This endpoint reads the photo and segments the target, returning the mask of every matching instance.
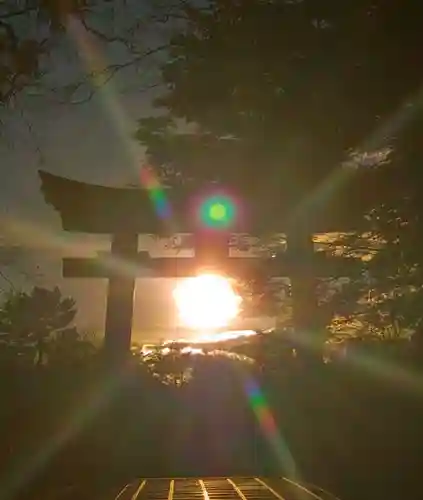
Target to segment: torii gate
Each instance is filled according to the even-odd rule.
[[[153,269],[157,277],[181,277],[195,275],[199,266],[213,266],[229,275],[245,277],[258,271],[257,264],[266,266],[271,275],[290,277],[293,297],[293,323],[296,330],[315,331],[316,314],[315,279],[319,277],[341,276],[347,274],[345,266],[357,261],[340,257],[327,257],[314,251],[312,236],[316,233],[343,232],[358,229],[363,213],[373,202],[378,177],[366,175],[364,191],[361,177],[348,185],[348,189],[337,189],[330,198],[330,202],[314,206],[289,222],[286,215],[292,213],[292,196],[281,197],[270,213],[265,211],[269,204],[263,203],[261,198],[248,199],[249,214],[232,224],[231,231],[244,233],[259,234],[264,220],[268,230],[269,220],[274,220],[274,232],[287,234],[287,252],[283,257],[264,261],[260,259],[229,257],[229,231],[212,235],[202,232],[188,214],[187,200],[192,199],[192,193],[168,193],[178,218],[175,224],[179,232],[194,232],[195,257],[185,258],[150,258],[148,252],[138,252],[138,234],[163,234],[163,221],[158,218],[145,190],[137,188],[114,188],[88,184],[56,176],[46,172],[39,171],[44,199],[60,213],[63,231],[97,234],[112,234],[110,261],[122,260],[126,265],[125,273],[118,267],[108,266],[101,258],[64,258],[63,263],[63,277],[109,278],[105,328],[105,350],[115,359],[122,359],[130,350],[135,282],[141,266]]]

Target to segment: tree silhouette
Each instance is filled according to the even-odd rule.
[[[334,295],[331,306],[338,315],[340,324],[352,324],[361,333],[372,333],[384,338],[403,338],[411,335],[421,356],[423,349],[423,249],[421,235],[423,231],[423,206],[420,191],[422,171],[423,149],[421,145],[422,116],[415,114],[395,142],[395,147],[389,164],[385,167],[388,175],[401,179],[392,195],[384,203],[369,213],[366,221],[365,234],[341,236],[336,244],[344,246],[345,252],[366,254],[373,258],[364,261],[361,270]]]
[[[354,152],[381,147],[372,138],[392,117],[405,100],[412,101],[421,84],[423,75],[422,54],[418,49],[423,39],[419,20],[423,12],[423,5],[416,0],[404,4],[398,0],[349,0],[340,4],[334,1],[251,1],[243,2],[216,0],[209,3],[209,8],[185,8],[190,21],[187,28],[173,37],[170,58],[161,69],[168,91],[154,103],[165,113],[163,117],[140,120],[137,138],[148,147],[147,152],[152,162],[176,179],[220,180],[264,193],[263,200],[273,204],[280,193],[296,199],[318,185]],[[179,118],[196,125],[190,131],[183,131],[173,128]]]
[[[204,8],[186,7],[189,25],[173,37],[169,60],[162,66],[162,75],[168,91],[154,102],[162,116],[140,120],[135,137],[147,148],[148,158],[170,185],[201,184],[207,181],[217,181],[243,194],[264,234],[272,230],[279,219],[288,234],[288,249],[312,248],[310,224],[318,207],[326,207],[329,215],[340,212],[348,217],[354,212],[362,212],[379,204],[384,195],[402,182],[397,169],[390,177],[384,167],[391,149],[401,147],[396,139],[404,124],[404,105],[408,115],[418,115],[421,84],[423,80],[423,54],[418,48],[423,40],[420,22],[423,12],[423,4],[417,0],[404,3],[397,0],[348,0],[340,3],[333,0],[273,1],[249,1],[213,0]],[[320,328],[311,318],[318,317],[311,292],[315,286],[313,279],[291,274],[291,283],[296,302],[293,312],[300,330],[316,332]],[[357,191],[368,199],[363,205],[352,207],[339,194]],[[371,174],[377,182],[377,189],[371,189],[363,176]]]
[[[36,353],[36,363],[39,367],[44,364],[46,359],[48,341],[52,338],[54,334],[64,336],[72,334],[73,330],[69,328],[74,319],[76,314],[75,301],[71,298],[64,298],[57,287],[52,290],[35,286],[30,292],[16,292],[10,294],[0,308],[0,330],[4,333],[5,341],[24,349],[33,348]]]
[[[98,352],[92,338],[87,335],[83,335],[78,331],[76,327],[68,327],[54,333],[54,339],[50,340],[48,347],[48,361],[49,365],[54,365],[62,368],[66,366],[69,367],[74,368],[76,364],[84,363],[93,358],[96,353]]]
[[[96,88],[106,83],[118,72],[127,68],[136,67],[161,54],[167,44],[161,42],[167,38],[165,24],[169,20],[179,23],[178,2],[166,2],[162,5],[154,0],[140,3],[119,0],[112,2],[101,0],[27,0],[20,2],[13,0],[3,0],[0,4],[0,104],[7,104],[24,90],[29,88],[39,94],[46,94],[50,91],[50,96],[61,101],[84,102],[92,97]],[[65,47],[66,34],[77,41],[100,49],[112,47],[111,54],[118,46],[119,58],[113,58],[102,63],[91,64],[85,76],[75,71],[70,81],[65,81],[62,74],[56,83],[52,80],[42,80],[46,76],[51,76],[57,63],[71,68],[69,45]],[[155,86],[151,78],[151,66],[144,72],[146,89]],[[151,37],[153,25],[158,29]]]

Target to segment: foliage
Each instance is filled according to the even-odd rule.
[[[407,108],[401,115],[403,123],[402,129],[398,131],[388,163],[383,167],[385,176],[394,187],[381,205],[377,206],[367,215],[363,234],[341,235],[335,245],[342,248],[345,255],[359,255],[363,258],[362,265],[331,299],[330,307],[336,320],[332,323],[332,331],[353,330],[360,335],[364,333],[385,338],[413,337],[421,352],[423,323],[423,249],[421,236],[423,229],[423,205],[420,191],[422,171],[423,151],[421,144],[421,134],[422,118],[420,109],[416,105],[416,109]]]
[[[82,17],[90,2],[83,0],[73,0],[69,2],[36,0],[19,2],[6,0],[0,4],[0,102],[6,103],[16,94],[36,79],[41,76],[40,58],[49,52],[55,34],[64,30],[68,17],[73,15]]]
[[[167,35],[166,21],[171,26],[184,20],[179,16],[178,2],[158,2],[154,0],[137,1],[119,0],[112,2],[105,0],[3,0],[0,4],[0,105],[7,105],[27,88],[37,95],[46,95],[62,102],[83,102],[93,96],[95,88],[108,82],[116,73],[127,68],[138,68],[142,63],[144,70],[143,86],[147,89],[155,86],[151,78],[154,58],[163,52]],[[70,81],[67,76],[74,65],[73,54],[67,41],[68,36],[78,45],[83,45],[83,50],[100,51],[96,61],[90,61],[86,76],[79,74],[77,70],[73,71]],[[103,48],[111,58],[103,57]]]
[[[0,308],[0,329],[3,342],[9,349],[13,349],[28,356],[35,353],[36,365],[45,364],[49,341],[57,340],[51,355],[58,357],[60,351],[79,342],[78,333],[75,328],[71,326],[76,314],[75,301],[71,298],[63,297],[60,291],[57,287],[52,290],[35,286],[30,292],[11,292]]]
[[[271,317],[289,315],[287,302],[285,294],[286,290],[286,286],[278,280],[274,280],[264,272],[262,276],[247,280],[238,280],[236,290],[242,298],[242,309],[241,313],[246,317],[267,316]]]
[[[364,261],[361,269],[356,276],[351,276],[349,281],[344,284],[339,293],[335,294],[331,306],[338,316],[336,329],[345,328],[345,324],[354,326],[358,331],[371,333],[387,338],[410,335],[415,332],[421,332],[423,324],[423,250],[420,235],[423,229],[422,211],[416,209],[410,198],[400,198],[394,203],[388,204],[372,211],[368,218],[369,230],[364,238],[353,235],[341,238],[343,244],[352,251],[362,248],[366,241],[370,258]]]
[[[417,0],[404,4],[399,1],[352,0],[345,2],[304,0],[300,2],[249,1],[245,2],[214,0],[207,9],[186,8],[190,24],[172,39],[170,60],[162,66],[162,75],[168,89],[165,95],[156,100],[156,106],[164,111],[164,116],[140,121],[137,137],[145,145],[151,162],[173,181],[216,180],[264,194],[262,199],[274,203],[283,186],[290,185],[289,195],[293,201],[321,182],[353,152],[366,147],[371,137],[419,87],[423,76],[422,55],[417,49],[423,36],[418,23],[423,7]],[[181,132],[174,127],[180,118],[194,125],[190,130]]]
[[[166,385],[171,385],[179,387],[190,381],[192,377],[193,368],[191,363],[192,359],[189,353],[182,352],[178,349],[171,349],[165,350],[159,346],[145,355],[143,353],[139,354],[141,362],[145,365],[148,371],[156,378]]]
[[[238,363],[245,363],[250,364],[254,362],[252,357],[248,357],[242,351],[232,347],[229,342],[219,342],[201,345],[197,347],[184,343],[176,343],[159,345],[152,347],[146,351],[134,345],[132,350],[135,357],[147,370],[155,379],[159,380],[162,384],[177,387],[182,387],[196,378],[196,372],[203,367],[212,364],[215,360],[225,361],[229,364]]]
[[[419,486],[420,447],[414,445],[421,437],[421,405],[415,403],[421,392],[421,373],[414,372],[406,366],[371,357],[366,363],[332,363],[303,367],[288,351],[283,355],[281,335],[251,337],[244,348],[260,362],[261,371],[253,364],[228,362],[222,355],[192,355],[185,365],[196,366],[196,374],[183,389],[164,377],[157,384],[148,370],[135,368],[132,363],[123,371],[106,371],[94,362],[89,368],[78,366],[64,374],[56,369],[28,371],[19,367],[0,379],[1,427],[4,437],[1,453],[3,491],[16,484],[20,498],[56,498],[69,484],[79,488],[70,490],[78,496],[79,490],[95,497],[118,491],[141,470],[146,477],[205,477],[220,475],[278,477],[291,472],[288,456],[292,456],[304,482],[311,481],[338,493],[343,498],[358,498],[361,491],[369,491],[374,499],[396,498],[405,491],[404,482],[410,471],[416,471],[414,486]],[[34,467],[34,457],[42,461],[42,467]],[[175,366],[180,374],[182,364],[178,361]],[[14,483],[9,479],[17,476],[20,480]],[[386,484],[392,474],[392,483]],[[369,462],[373,464],[369,475]]]
[[[62,368],[67,366],[74,367],[78,364],[83,364],[92,359],[98,353],[98,349],[91,338],[87,335],[83,335],[74,327],[70,327],[55,333],[48,346],[48,363],[52,366],[57,366]]]
[[[162,75],[167,87],[166,93],[154,102],[162,116],[140,120],[136,137],[146,147],[149,160],[158,170],[167,183],[175,185],[218,181],[242,194],[247,201],[260,199],[260,206],[249,207],[260,220],[262,233],[266,235],[279,219],[285,224],[301,212],[305,220],[312,219],[314,206],[320,203],[331,205],[331,194],[348,187],[357,167],[366,168],[379,164],[380,190],[372,191],[370,202],[378,211],[380,201],[388,204],[393,200],[385,199],[400,184],[400,172],[404,173],[404,154],[409,158],[406,142],[398,140],[410,117],[419,114],[423,73],[423,55],[419,50],[423,37],[418,21],[423,13],[423,4],[417,0],[404,3],[398,0],[350,0],[340,3],[333,0],[315,1],[238,1],[212,0],[206,8],[185,7],[190,23],[172,39],[170,58],[162,67]],[[320,299],[319,324],[324,325],[340,315],[341,301],[352,304],[358,301],[344,299],[346,289],[335,302],[327,297],[328,284],[322,281],[319,288],[326,291]],[[271,296],[265,276],[256,295],[260,298]],[[331,208],[348,214],[350,206]],[[294,209],[286,214],[286,206]]]

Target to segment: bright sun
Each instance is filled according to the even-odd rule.
[[[179,283],[174,290],[173,294],[181,321],[186,327],[199,330],[211,330],[227,326],[238,314],[241,301],[241,297],[235,293],[229,280],[223,276],[215,274],[204,274],[193,278],[188,278]]]

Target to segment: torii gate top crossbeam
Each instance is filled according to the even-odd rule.
[[[163,222],[157,215],[146,190],[135,188],[115,188],[83,183],[40,171],[41,186],[45,201],[58,210],[64,231],[84,232],[95,234],[115,234],[121,232],[141,234],[150,233],[162,233],[164,229]],[[300,206],[300,210],[307,220],[307,228],[314,233],[343,232],[356,230],[361,226],[364,212],[374,204],[375,196],[381,196],[382,188],[379,175],[368,173],[353,177],[354,179],[332,189],[331,193],[322,193],[319,200],[301,208],[301,200],[292,201],[289,186],[281,190],[280,195],[269,203],[262,203],[266,198],[266,192],[247,193],[244,197],[241,192],[239,198],[247,201],[245,209],[246,214],[242,221],[236,221],[231,231],[259,234],[263,231],[285,232],[287,220]],[[190,190],[177,192],[170,189],[165,192],[173,209],[172,222],[179,232],[192,232],[193,228],[189,208],[187,204],[194,193]],[[316,193],[303,193],[306,202],[316,197]],[[274,227],[269,228],[269,220]]]

